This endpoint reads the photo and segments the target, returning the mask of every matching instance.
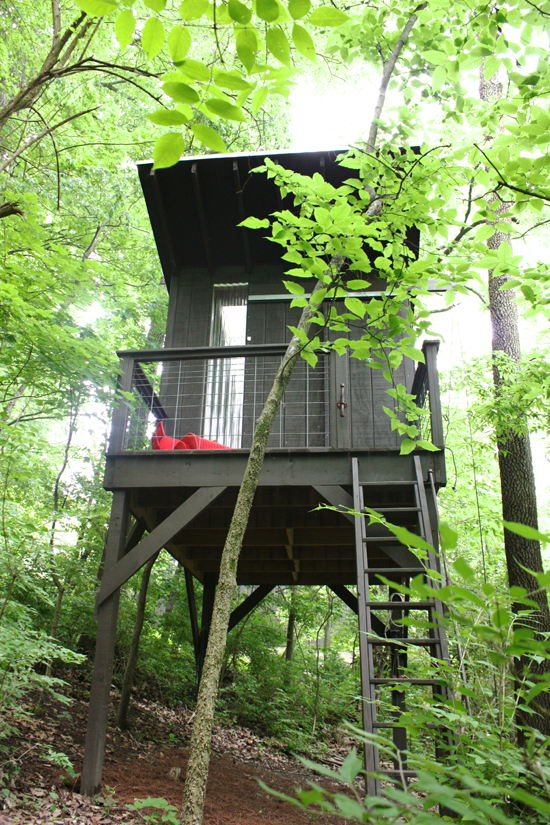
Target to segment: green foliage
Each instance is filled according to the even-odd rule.
[[[533,629],[511,612],[511,602],[520,599],[528,610],[532,606],[527,593],[504,596],[491,585],[479,582],[470,567],[459,559],[453,567],[463,581],[438,589],[437,594],[450,607],[445,622],[450,640],[456,639],[467,652],[465,683],[458,666],[447,668],[432,662],[431,673],[449,687],[452,698],[446,703],[420,697],[408,702],[408,710],[399,717],[399,725],[407,729],[409,744],[407,767],[417,772],[417,779],[406,789],[385,785],[383,797],[367,797],[365,801],[354,784],[363,771],[362,761],[353,750],[337,772],[304,760],[305,764],[323,775],[349,786],[354,796],[328,792],[314,782],[296,798],[269,791],[304,810],[314,805],[327,812],[336,812],[350,821],[375,823],[402,822],[411,825],[427,825],[443,821],[433,810],[440,804],[445,808],[444,821],[507,825],[517,825],[521,822],[546,823],[549,815],[548,791],[550,779],[550,743],[533,729],[525,729],[526,745],[520,748],[515,742],[515,711],[518,704],[536,713],[536,696],[548,687],[548,678],[536,674],[540,660],[550,658],[548,641],[535,638]],[[369,737],[355,728],[358,740],[377,744],[383,760],[403,760],[391,741],[382,736]],[[429,755],[428,739],[443,747],[442,732],[446,730],[451,732],[445,759],[435,761]],[[415,596],[433,594],[432,588],[417,577],[411,584],[411,589],[398,588]],[[519,672],[516,664],[519,656],[532,662],[533,668]]]
[[[139,800],[137,799],[132,803],[125,805],[128,809],[139,812],[139,815],[144,821],[154,823],[168,823],[168,825],[178,825],[179,820],[176,816],[177,808],[169,803],[164,798],[157,798],[147,797],[149,798]],[[149,812],[145,813],[146,808]]]

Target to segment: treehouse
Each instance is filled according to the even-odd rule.
[[[283,206],[278,187],[264,175],[250,172],[263,163],[264,154],[184,158],[173,168],[154,171],[150,163],[139,164],[139,174],[169,295],[164,349],[120,352],[119,405],[114,411],[104,482],[113,495],[104,571],[97,599],[98,633],[81,791],[96,794],[101,781],[120,587],[163,547],[184,567],[198,670],[204,654],[222,550],[258,417],[301,309],[294,308],[282,282],[287,264],[280,259],[282,247],[267,240],[262,232],[237,226],[246,217],[264,218]],[[436,357],[438,342],[424,342],[425,364],[405,358],[393,374],[427,411],[425,420],[438,451],[400,455],[400,440],[383,408],[393,405],[382,371],[343,354],[321,353],[315,370],[299,359],[272,430],[237,572],[237,582],[251,591],[231,615],[230,630],[276,586],[326,585],[359,616],[364,727],[368,731],[391,726],[397,747],[406,748],[405,731],[396,724],[411,678],[403,676],[411,643],[439,660],[447,657],[445,636],[435,617],[442,609],[437,600],[405,601],[390,585],[439,567],[434,555],[421,561],[411,549],[402,545],[388,528],[351,516],[344,508],[372,507],[392,521],[437,544],[436,490],[445,483],[443,436]],[[318,173],[337,186],[354,173],[338,165],[332,152],[290,153],[270,153],[281,165],[304,174]],[[401,618],[418,613],[431,620],[424,638],[409,638]],[[375,676],[374,665],[381,646],[389,650],[390,671]],[[382,687],[388,686],[391,716],[376,714]],[[377,749],[366,747],[366,766],[371,771],[379,768]],[[372,595],[377,573],[386,578],[387,596]],[[374,280],[364,298],[380,294],[385,282]],[[196,615],[195,588],[202,588],[202,614]],[[431,687],[437,696],[444,691],[434,680],[415,680]],[[373,778],[368,783],[369,792],[379,792],[379,781]],[[407,239],[413,249],[419,245],[418,231]],[[339,510],[317,509],[320,502],[335,506]]]

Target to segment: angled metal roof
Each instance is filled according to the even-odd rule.
[[[174,166],[167,169],[153,170],[151,161],[138,164],[138,171],[168,290],[173,272],[204,267],[213,275],[218,267],[240,267],[248,273],[258,266],[279,263],[282,247],[265,239],[261,230],[247,230],[237,226],[244,218],[252,216],[262,219],[282,208],[279,188],[264,174],[252,174],[251,170],[262,165],[267,156],[286,167],[307,176],[319,172],[331,185],[338,186],[356,174],[353,170],[339,166],[335,160],[344,150],[310,152],[268,151],[245,154],[211,155],[183,158]],[[290,196],[285,202],[284,208],[293,208]]]

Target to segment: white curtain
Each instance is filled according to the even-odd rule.
[[[245,358],[221,359],[208,360],[205,400],[203,433],[206,438],[217,441],[227,447],[240,448],[242,443],[242,431],[244,388]],[[246,341],[246,321],[248,284],[222,284],[214,285],[209,346],[231,346],[244,345]]]

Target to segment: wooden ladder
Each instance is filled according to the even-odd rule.
[[[434,552],[428,552],[426,561],[406,567],[390,566],[390,556],[386,566],[375,566],[369,559],[369,546],[376,545],[381,549],[388,544],[399,545],[398,539],[379,528],[380,535],[372,535],[367,529],[366,518],[356,517],[355,522],[355,534],[357,569],[359,637],[363,729],[369,734],[374,734],[380,729],[391,729],[396,753],[393,770],[381,770],[378,749],[372,740],[365,742],[366,793],[370,795],[380,795],[380,781],[373,773],[386,774],[390,780],[401,784],[415,776],[415,772],[408,769],[406,761],[407,731],[398,725],[399,716],[406,710],[406,687],[410,685],[431,685],[434,698],[449,699],[449,690],[443,682],[435,678],[414,678],[402,673],[407,666],[407,647],[412,646],[426,647],[436,660],[449,661],[448,645],[444,626],[437,618],[445,613],[442,603],[436,598],[419,601],[413,601],[390,587],[387,601],[371,600],[370,587],[378,574],[408,586],[411,577],[430,570],[440,574],[439,561]],[[364,489],[368,487],[371,494],[381,487],[412,488],[414,505],[371,507],[391,521],[393,514],[408,515],[416,520],[416,531],[431,545],[433,538],[420,456],[412,456],[414,467],[414,481],[360,481],[358,458],[352,458],[353,497],[355,512],[364,512]],[[412,610],[426,612],[431,627],[426,638],[408,637],[408,626],[398,623]],[[377,720],[376,688],[391,687],[391,701],[395,722],[381,722]],[[376,645],[390,648],[390,675],[382,677],[375,676],[373,650]],[[442,758],[450,742],[448,730],[439,727],[440,733],[436,747],[436,758]],[[385,625],[373,611],[384,611],[387,618]],[[431,586],[438,586],[430,578]]]

